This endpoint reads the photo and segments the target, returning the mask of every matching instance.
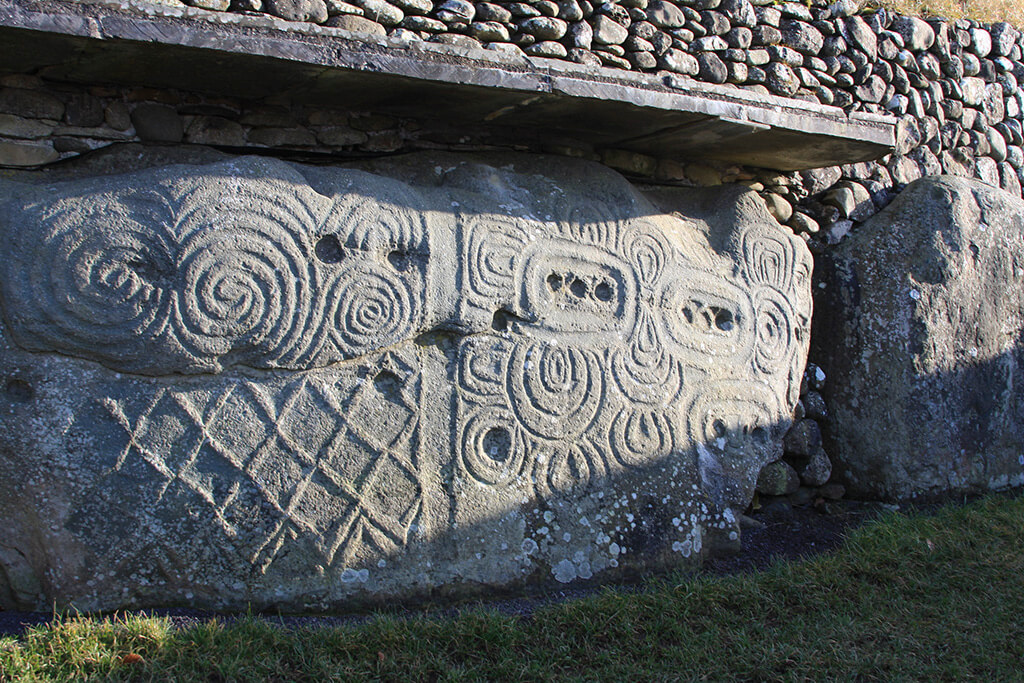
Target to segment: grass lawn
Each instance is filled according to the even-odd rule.
[[[759,574],[722,577],[675,578],[658,582],[639,594],[608,591],[587,599],[542,608],[529,620],[476,611],[451,620],[376,618],[364,626],[314,630],[287,630],[252,620],[175,630],[167,621],[152,618],[104,619],[75,618],[32,630],[23,639],[0,639],[0,680],[361,680],[701,680],[720,681],[805,680],[912,681],[1024,680],[1024,497],[991,497],[962,507],[950,506],[934,516],[891,514],[854,532],[839,552],[800,563],[781,564]]]

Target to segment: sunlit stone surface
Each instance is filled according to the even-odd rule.
[[[780,456],[807,353],[810,258],[802,243],[775,224],[756,195],[733,188],[641,192],[612,171],[588,162],[511,155],[485,158],[431,155],[367,163],[364,169],[307,167],[252,157],[203,166],[175,166],[55,185],[4,189],[3,230],[0,429],[0,605],[45,608],[53,603],[87,609],[166,604],[297,609],[543,582],[572,582],[698,559],[716,546],[733,545],[760,467]]]

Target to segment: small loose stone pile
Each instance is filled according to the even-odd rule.
[[[823,446],[822,424],[828,416],[828,409],[821,392],[827,379],[824,371],[814,363],[809,363],[805,372],[801,387],[801,396],[794,413],[794,422],[784,438],[784,457],[763,468],[757,482],[758,506],[776,509],[796,505],[800,506],[815,503],[824,508],[827,501],[839,499],[845,495],[845,489],[841,484],[830,482],[833,469],[832,462]]]

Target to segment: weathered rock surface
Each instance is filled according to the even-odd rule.
[[[831,453],[838,473],[851,493],[893,499],[986,490],[1024,483],[1024,276],[1024,201],[976,181],[941,177],[921,179],[910,186],[884,211],[867,222],[838,247],[832,259],[826,298],[815,324],[815,344],[829,380],[825,390],[831,416]]]
[[[755,194],[741,189],[663,190],[644,196],[611,170],[585,162],[521,156],[481,157],[432,156],[365,162],[360,169],[306,167],[251,157],[202,166],[175,166],[37,187],[0,187],[3,264],[1,271],[0,400],[8,416],[0,425],[0,606],[95,609],[164,604],[306,610],[354,600],[372,601],[549,581],[567,582],[697,559],[714,546],[736,544],[739,514],[749,502],[762,466],[778,459],[801,383],[810,313],[810,258],[803,243],[774,223]]]

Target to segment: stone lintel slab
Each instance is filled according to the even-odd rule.
[[[0,74],[34,71],[49,79],[93,83],[114,83],[183,89],[244,98],[284,96],[296,103],[340,106],[408,116],[428,115],[456,124],[529,128],[540,141],[574,139],[603,148],[616,148],[664,157],[725,161],[781,170],[793,170],[874,160],[893,151],[897,120],[884,116],[844,112],[839,108],[704,83],[669,73],[646,74],[425,42],[411,42],[278,19],[143,3],[76,3],[0,0]]]

